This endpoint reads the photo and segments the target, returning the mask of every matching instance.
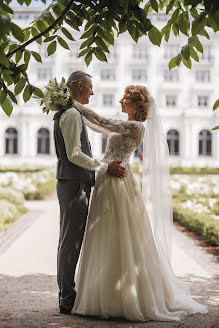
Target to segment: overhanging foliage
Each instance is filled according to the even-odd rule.
[[[203,48],[199,39],[200,35],[210,38],[206,26],[215,32],[219,31],[219,2],[215,0],[151,0],[147,1],[137,0],[106,0],[102,1],[88,0],[57,0],[52,2],[31,25],[24,29],[13,23],[11,19],[13,11],[10,6],[11,0],[4,0],[0,5],[0,103],[2,108],[9,117],[12,113],[13,107],[12,102],[17,103],[16,96],[23,91],[23,100],[27,102],[33,94],[43,97],[42,91],[30,83],[27,70],[31,56],[37,61],[42,62],[41,56],[37,52],[28,50],[28,46],[34,42],[48,44],[47,51],[49,56],[55,53],[58,42],[64,49],[69,49],[69,43],[74,41],[72,35],[65,26],[69,26],[80,32],[82,41],[79,57],[83,56],[87,65],[89,65],[94,55],[99,61],[108,61],[106,56],[110,45],[114,45],[114,38],[127,31],[136,43],[141,36],[147,35],[151,43],[158,47],[164,39],[167,43],[171,34],[177,36],[182,33],[187,36],[187,43],[182,48],[179,54],[169,62],[169,70],[182,64],[191,69],[192,60],[199,61],[198,53],[203,53]],[[147,15],[154,12],[161,12],[171,16],[160,32],[151,22]],[[18,0],[18,4],[30,6],[32,0]],[[216,101],[214,108],[219,107]]]

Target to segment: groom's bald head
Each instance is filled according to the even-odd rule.
[[[76,99],[83,104],[88,104],[90,96],[93,95],[91,76],[91,75],[88,74],[82,71],[74,71],[69,77],[67,83],[67,85],[70,91],[71,96]]]

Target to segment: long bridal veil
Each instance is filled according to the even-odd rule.
[[[172,247],[172,235],[173,221],[171,193],[170,187],[169,168],[168,162],[169,152],[165,134],[163,130],[160,114],[153,98],[149,95],[149,119],[146,121],[144,138],[143,143],[143,159],[142,182],[142,194],[148,213],[155,241],[160,255],[168,260],[169,264],[171,264]]]

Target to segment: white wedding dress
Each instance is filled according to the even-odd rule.
[[[196,313],[207,313],[207,307],[194,301],[191,296],[188,286],[173,273],[171,266],[165,258],[161,258],[157,250],[146,208],[137,182],[132,172],[129,162],[130,156],[141,143],[144,135],[144,127],[142,123],[137,121],[124,121],[107,119],[97,115],[78,103],[73,104],[88,121],[89,126],[97,131],[109,134],[104,160],[105,162],[122,161],[122,165],[126,168],[126,178],[120,178],[112,177],[105,173],[98,173],[91,203],[81,254],[78,272],[76,279],[76,287],[77,295],[73,311],[75,313],[85,315],[100,316],[104,318],[118,317],[133,321],[145,321],[149,320],[166,321],[179,320],[183,317]]]

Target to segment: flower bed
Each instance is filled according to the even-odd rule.
[[[42,199],[46,196],[53,192],[54,192],[56,183],[55,174],[55,170],[52,168],[48,169],[44,169],[39,171],[35,170],[24,172],[8,172],[0,173],[0,231],[8,229],[13,222],[22,214],[26,212],[27,210],[24,204],[25,200],[34,199]]]
[[[219,175],[205,175],[197,177],[190,175],[171,175],[171,185],[173,193],[173,212],[174,220],[178,222],[189,230],[195,232],[203,237],[208,242],[215,246],[219,246]]]
[[[10,172],[0,173],[0,186],[3,187],[11,188],[15,190],[21,191],[26,199],[43,199],[47,195],[51,193],[55,190],[56,181],[55,176],[55,172],[53,168],[49,169],[45,169],[40,171],[32,172]]]

